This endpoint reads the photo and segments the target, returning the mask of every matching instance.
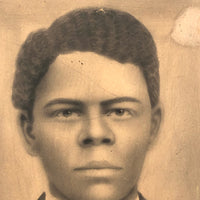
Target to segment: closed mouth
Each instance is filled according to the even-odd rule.
[[[106,169],[117,170],[121,170],[122,168],[118,166],[113,165],[106,161],[92,161],[90,162],[85,165],[78,167],[74,169],[75,171],[90,170],[101,170]]]

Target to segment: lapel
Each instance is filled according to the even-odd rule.
[[[138,192],[139,200],[146,200],[142,195],[140,192]]]
[[[43,193],[42,194],[38,199],[39,200],[46,200],[46,193],[45,192]]]

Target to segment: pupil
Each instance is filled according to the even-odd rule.
[[[63,113],[63,115],[70,115],[71,113],[72,112],[68,110],[64,110]]]
[[[120,109],[121,110],[117,110],[116,113],[118,115],[123,115],[124,114],[124,110]]]

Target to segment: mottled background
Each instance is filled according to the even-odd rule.
[[[53,20],[66,12],[78,7],[88,6],[106,6],[121,9],[129,12],[145,24],[153,35],[157,44],[160,63],[161,85],[161,98],[164,108],[164,119],[157,143],[148,155],[140,182],[139,187],[148,200],[190,200],[200,200],[200,99],[200,47],[189,46],[185,46],[174,41],[171,37],[175,22],[178,16],[186,9],[191,6],[200,8],[200,0],[100,0],[96,1],[92,0],[35,0],[31,1],[23,0],[0,0],[0,93],[1,97],[0,110],[0,131],[0,199],[5,200],[35,200],[45,190],[46,181],[37,159],[27,155],[23,147],[20,137],[20,131],[16,124],[16,116],[17,112],[13,109],[10,98],[11,94],[12,81],[15,68],[15,58],[20,46],[30,31],[50,25]],[[199,18],[197,32],[200,35],[200,19]]]

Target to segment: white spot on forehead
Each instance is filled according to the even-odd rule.
[[[100,12],[105,13],[105,10],[102,8],[101,8],[96,11],[97,13]]]

